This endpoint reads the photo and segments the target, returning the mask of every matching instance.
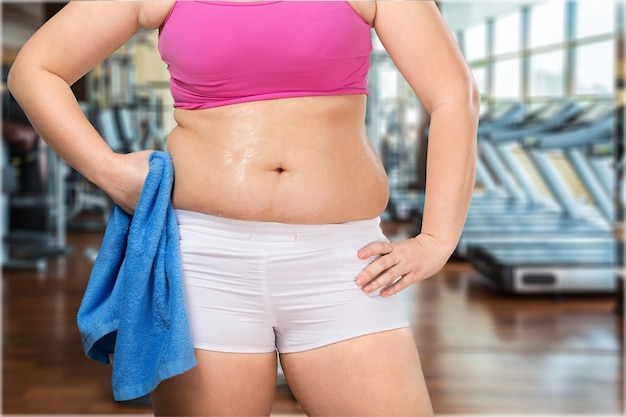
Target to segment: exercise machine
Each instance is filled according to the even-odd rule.
[[[66,231],[65,180],[69,168],[41,139],[30,124],[26,116],[10,93],[5,89],[2,95],[3,114],[2,145],[2,169],[7,178],[3,178],[2,201],[2,267],[6,269],[45,269],[49,258],[63,257],[71,253],[72,249],[66,242]]]
[[[504,141],[506,145],[513,141],[528,158],[552,197],[551,205],[533,206],[524,210],[524,206],[519,210],[493,212],[480,207],[469,215],[456,252],[456,256],[465,256],[469,244],[479,245],[493,242],[497,244],[505,242],[535,242],[539,240],[562,241],[576,239],[577,236],[584,236],[588,239],[605,240],[612,234],[612,227],[596,206],[590,205],[577,200],[549,156],[532,156],[528,146],[524,146],[523,141],[532,138],[554,136],[577,138],[572,132],[580,132],[578,136],[589,137],[590,129],[597,129],[596,133],[602,136],[602,127],[607,125],[614,114],[602,103],[595,103],[585,108],[581,106],[570,106],[563,102],[560,112],[553,111],[559,107],[547,106],[549,117],[532,117],[530,126],[520,128],[520,133],[502,131],[491,135],[489,140]],[[543,129],[540,129],[537,119],[542,120]],[[538,188],[534,187],[535,192],[539,193]],[[481,215],[481,208],[485,214]]]
[[[528,232],[526,241],[471,242],[467,250],[467,257],[476,270],[506,291],[513,293],[603,293],[615,291],[618,271],[618,256],[623,250],[623,244],[615,239],[612,232],[614,217],[610,195],[606,193],[602,181],[591,168],[586,154],[598,144],[604,146],[611,141],[612,128],[614,123],[613,106],[609,104],[600,104],[591,107],[573,123],[558,131],[525,138],[524,143],[535,166],[545,176],[557,176],[546,155],[557,150],[564,154],[593,200],[604,220],[603,230],[607,232],[603,238],[582,233],[571,234],[572,226],[566,234],[567,239],[547,239],[543,236]],[[554,179],[548,182],[556,194],[561,192],[561,185]],[[559,197],[563,204],[572,204],[565,193]]]

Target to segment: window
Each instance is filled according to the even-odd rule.
[[[495,20],[495,40],[494,53],[499,54],[519,51],[520,47],[520,28],[521,14],[518,10],[518,12],[500,17]]]
[[[520,91],[520,59],[510,59],[496,62],[494,67],[494,87],[493,96],[497,98],[518,98],[521,96]]]
[[[594,95],[597,94],[601,95],[612,94],[614,87],[614,58],[615,54],[614,49],[614,41],[607,41],[580,46],[576,50],[576,94]]]
[[[564,96],[564,49],[558,51],[533,55],[530,59],[530,96]]]
[[[530,23],[530,47],[533,48],[563,42],[565,35],[565,28],[564,24],[565,18],[565,2],[559,1],[549,1],[544,4],[538,5],[531,8]],[[594,5],[598,1],[593,1]]]
[[[577,14],[576,37],[583,38],[601,34],[613,33],[615,29],[615,1],[579,1],[577,4]]]
[[[466,60],[470,61],[485,58],[487,53],[486,50],[486,27],[485,23],[480,25],[474,26],[467,30],[464,35],[464,48]]]

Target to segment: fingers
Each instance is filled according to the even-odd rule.
[[[391,242],[380,241],[369,244],[358,251],[358,255],[360,259],[365,259],[376,256],[381,255],[385,255],[390,253],[394,250],[394,246]]]
[[[404,277],[402,277],[394,283],[382,289],[380,293],[383,297],[393,296],[402,290],[408,287],[412,283]]]
[[[390,257],[381,257],[389,254],[393,251],[394,247],[392,243],[383,241],[381,242],[374,242],[366,246],[358,251],[358,255],[360,259],[366,259],[378,256],[381,256],[380,258],[370,264],[355,280],[356,284],[360,287],[367,293],[377,290],[380,286],[375,278],[384,279],[394,273],[391,269],[394,263]]]
[[[363,248],[358,252],[358,256],[362,259],[379,256],[378,258],[367,266],[355,279],[356,284],[366,293],[372,293],[382,288],[381,295],[386,296],[396,292],[403,287],[396,287],[395,292],[386,290],[385,287],[389,286],[409,272],[408,263],[402,262],[409,257],[405,247],[396,242],[393,243],[384,241],[371,243]]]
[[[359,274],[355,281],[357,285],[361,287],[365,293],[369,293],[373,292],[395,281],[400,275],[396,260],[391,256],[382,256],[373,262]]]
[[[356,284],[366,293],[370,293],[380,290],[381,296],[391,296],[406,288],[416,282],[431,276],[436,268],[430,265],[432,256],[426,256],[425,251],[415,239],[393,242],[374,242],[359,250],[358,254],[359,258],[364,259],[371,257],[379,257],[362,270],[355,280]]]

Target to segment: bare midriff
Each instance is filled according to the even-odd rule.
[[[175,166],[174,207],[235,219],[302,224],[340,223],[376,217],[385,209],[389,194],[386,173],[367,136],[364,123],[366,99],[364,95],[304,97],[259,101],[198,110],[176,109],[174,116],[178,125],[169,135],[167,145]]]

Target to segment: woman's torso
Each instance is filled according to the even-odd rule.
[[[362,94],[342,94],[293,97],[253,101],[193,110],[177,108],[173,114],[178,125],[169,135],[167,145],[175,166],[176,177],[173,198],[174,207],[232,218],[290,223],[335,223],[375,217],[384,210],[388,197],[388,185],[384,170],[367,136],[364,123],[366,96]],[[351,6],[366,21],[371,21],[371,9],[368,1]],[[242,4],[235,7],[255,7]]]

